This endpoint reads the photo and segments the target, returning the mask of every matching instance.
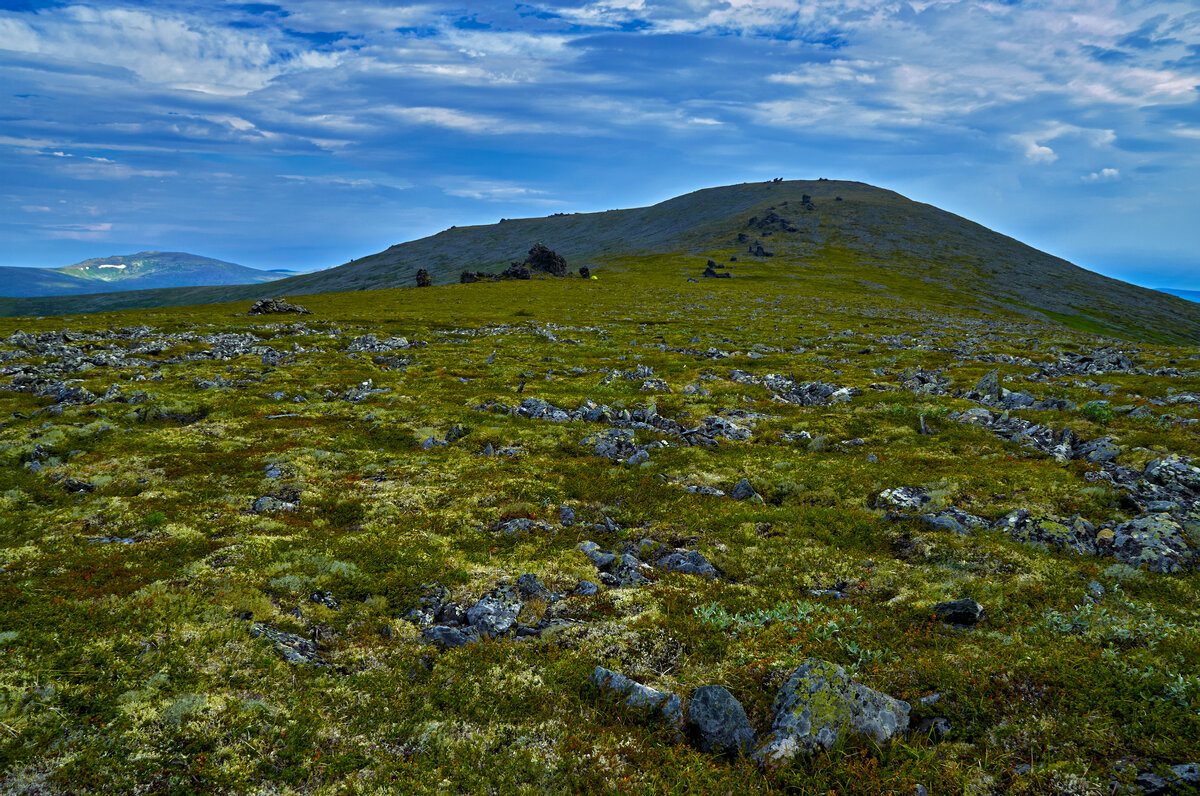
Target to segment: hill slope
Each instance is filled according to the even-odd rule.
[[[257,285],[128,293],[82,298],[24,299],[0,307],[7,314],[54,314],[255,299],[260,297],[411,286],[418,269],[425,268],[437,283],[455,282],[462,270],[499,270],[540,240],[566,257],[571,267],[611,265],[634,255],[733,256],[745,251],[739,232],[761,242],[776,255],[769,261],[780,277],[838,276],[852,281],[867,277],[887,289],[924,285],[927,292],[951,293],[964,303],[1024,314],[1039,313],[1085,328],[1148,338],[1200,340],[1200,309],[1190,302],[1100,276],[945,211],[863,183],[821,180],[742,184],[702,190],[644,208],[503,221],[499,224],[454,228],[328,270]],[[762,223],[762,218],[772,211],[784,220],[782,224]]]
[[[144,251],[140,253],[89,259],[72,265],[52,269],[32,268],[0,268],[0,284],[5,295],[17,297],[41,297],[180,287],[251,284],[272,281],[288,275],[282,272],[260,270],[198,255],[181,252]]]

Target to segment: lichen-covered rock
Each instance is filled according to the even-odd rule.
[[[755,759],[768,768],[779,766],[797,755],[832,748],[843,732],[869,737],[882,744],[908,728],[910,704],[876,691],[851,680],[842,667],[817,659],[808,659],[795,669],[775,699],[772,732],[754,754]]]
[[[1122,453],[1122,448],[1109,437],[1101,437],[1078,446],[1073,450],[1072,457],[1095,463],[1106,463],[1114,460]]]
[[[282,500],[273,496],[263,496],[255,500],[252,508],[255,513],[267,513],[288,512],[296,510],[296,504]]]
[[[756,735],[739,701],[724,687],[717,685],[699,687],[694,691],[689,702],[686,735],[695,747],[703,752],[724,754],[734,756],[745,754],[753,749]]]
[[[327,667],[331,665],[319,655],[319,648],[317,643],[297,635],[283,631],[261,622],[256,622],[251,625],[251,635],[257,638],[264,637],[270,641],[276,651],[289,663],[296,665],[309,665]]]
[[[597,666],[588,680],[602,691],[626,697],[623,703],[629,708],[658,714],[670,724],[678,728],[682,727],[684,720],[681,701],[678,695],[668,692],[659,691],[638,683],[619,673]]]
[[[657,569],[686,574],[695,575],[711,579],[716,578],[718,574],[716,569],[703,555],[696,551],[676,550],[658,559],[655,563]]]
[[[1168,457],[1151,461],[1144,470],[1144,477],[1153,483],[1168,487],[1182,488],[1194,492],[1200,492],[1200,468],[1195,467],[1186,461],[1178,457]]]
[[[471,606],[467,612],[467,622],[482,635],[491,638],[497,638],[504,635],[515,627],[517,618],[523,606],[523,602],[515,589],[507,584],[502,584]]]
[[[1031,516],[1028,511],[1020,509],[1010,513],[999,522],[999,527],[1015,540],[1035,546],[1085,555],[1093,555],[1100,552],[1095,527],[1089,522],[1078,517],[1065,521]]]
[[[912,511],[919,509],[931,500],[928,490],[915,487],[894,487],[881,492],[875,502],[876,508]]]
[[[520,517],[499,521],[494,527],[494,532],[504,536],[515,537],[525,536],[534,533],[547,531],[551,530],[551,526],[543,521]]]
[[[1141,516],[1113,528],[1111,543],[1112,554],[1122,562],[1138,568],[1144,567],[1153,572],[1164,574],[1189,571],[1195,567],[1196,552],[1189,542],[1187,532],[1183,524],[1167,514],[1154,513]]]

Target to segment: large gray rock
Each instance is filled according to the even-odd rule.
[[[742,478],[733,488],[729,493],[731,497],[737,500],[742,501],[762,502],[761,498],[751,484],[748,479]]]
[[[1145,567],[1151,571],[1162,574],[1189,571],[1195,566],[1196,552],[1189,543],[1185,527],[1178,521],[1166,514],[1153,513],[1142,516],[1114,527],[1111,541],[1112,553],[1118,560],[1135,567]]]
[[[795,669],[775,699],[772,733],[754,754],[754,759],[769,768],[780,766],[798,754],[807,754],[822,749],[828,750],[836,743],[843,732],[872,738],[881,744],[907,730],[911,705],[852,681],[840,666],[817,659],[808,659]]]
[[[689,705],[686,733],[691,742],[702,752],[720,753],[734,756],[747,753],[754,747],[755,733],[739,701],[724,687],[716,685],[698,687],[692,695]]]
[[[645,711],[659,714],[669,723],[678,728],[683,726],[683,716],[680,698],[674,693],[659,691],[640,684],[619,673],[597,666],[588,680],[601,691],[626,697],[623,704],[632,709]]]
[[[504,584],[482,598],[467,610],[467,622],[482,635],[492,638],[500,637],[515,627],[518,615],[523,607],[523,602],[516,591],[510,585]]]

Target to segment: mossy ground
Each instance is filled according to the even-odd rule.
[[[684,283],[704,258],[658,255],[614,261],[596,280],[542,280],[298,297],[312,317],[237,317],[246,304],[0,322],[0,333],[150,326],[161,332],[254,332],[277,350],[305,349],[275,368],[254,357],[162,365],[162,381],[129,382],[155,370],[97,368],[70,375],[99,396],[113,383],[152,393],[149,405],[99,403],[33,416],[49,399],[0,392],[0,749],[1,791],[17,793],[519,793],[554,792],[910,794],[917,783],[936,793],[1100,793],[1140,768],[1200,759],[1200,633],[1196,575],[1155,576],[1099,558],[1043,552],[988,531],[969,538],[883,520],[872,499],[888,486],[927,486],[940,502],[995,519],[1013,509],[1100,522],[1123,515],[1118,495],[1085,479],[1088,464],[1061,465],[944,416],[971,402],[902,391],[895,375],[907,368],[939,369],[963,390],[996,365],[970,358],[985,353],[1049,360],[1054,350],[1083,351],[1114,342],[1065,326],[984,315],[956,294],[927,294],[919,280],[837,258],[785,272],[768,260],[735,262],[735,279]],[[585,684],[597,664],[685,697],[700,684],[725,684],[763,734],[776,691],[799,661],[815,657],[841,664],[865,685],[912,703],[914,720],[943,715],[954,729],[942,740],[912,734],[881,748],[856,740],[767,774],[749,762],[713,758],[677,741],[671,729],[621,709]],[[724,572],[720,581],[666,574],[650,586],[567,600],[576,626],[538,639],[488,642],[443,652],[423,642],[403,616],[433,581],[464,602],[529,571],[560,592],[597,573],[574,545],[587,538],[609,547],[644,537],[699,550]],[[637,468],[609,464],[578,445],[598,424],[541,422],[472,410],[490,398],[513,404],[528,396],[574,409],[585,397],[624,408],[656,401],[659,414],[697,419],[728,407],[764,413],[750,441],[711,448],[667,447]],[[1079,411],[1028,413],[1050,426],[1117,438],[1131,464],[1170,452],[1200,457],[1197,432],[1160,415],[1195,416],[1194,404],[1098,423]],[[1001,365],[1009,387],[1048,396],[1138,404],[1200,383],[1113,373],[1103,395],[1084,377],[1025,384],[1033,368]],[[766,389],[729,380],[731,367],[861,388],[851,403],[805,408],[772,402]],[[320,641],[333,669],[293,667],[249,632],[241,614]],[[396,353],[412,363],[390,370],[341,349],[360,334],[403,335],[429,345]],[[963,596],[984,604],[989,622],[967,631],[931,621],[932,604]],[[682,482],[729,486],[745,476],[766,500],[763,506],[683,492]],[[1195,366],[1195,350],[1120,343],[1146,366]],[[510,540],[488,530],[508,515],[549,520],[556,530]],[[651,366],[672,392],[642,393],[639,382],[604,376],[640,365]],[[295,513],[252,514],[253,500],[282,489],[300,497]],[[384,391],[357,402],[323,398],[369,381]],[[38,443],[58,462],[35,474],[22,467]],[[736,352],[718,361],[663,350],[663,346]],[[458,423],[468,432],[446,447],[420,448]],[[585,527],[605,515],[625,529],[603,537]],[[838,582],[850,596],[841,602],[808,594]],[[95,492],[70,493],[55,475],[90,482]],[[559,505],[574,506],[582,524],[559,527]],[[309,602],[315,590],[337,595],[340,611]],[[488,444],[520,448],[517,457],[477,455]],[[1097,605],[1084,604],[1089,580],[1109,588]],[[245,386],[199,390],[195,381],[219,377]],[[788,445],[782,433],[802,429],[817,441]],[[159,359],[206,347],[190,343],[165,350]],[[280,332],[303,319],[314,334]],[[921,415],[937,434],[919,434]]]

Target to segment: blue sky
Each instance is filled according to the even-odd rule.
[[[1146,285],[1200,288],[1200,8],[1192,1],[1055,0],[994,2],[853,0],[632,0],[412,4],[294,0],[265,3],[0,0],[0,265],[60,266],[88,257],[153,249],[184,250],[263,268],[328,267],[447,227],[522,216],[640,206],[702,187],[777,177],[859,179],[953,211],[1088,268]]]

